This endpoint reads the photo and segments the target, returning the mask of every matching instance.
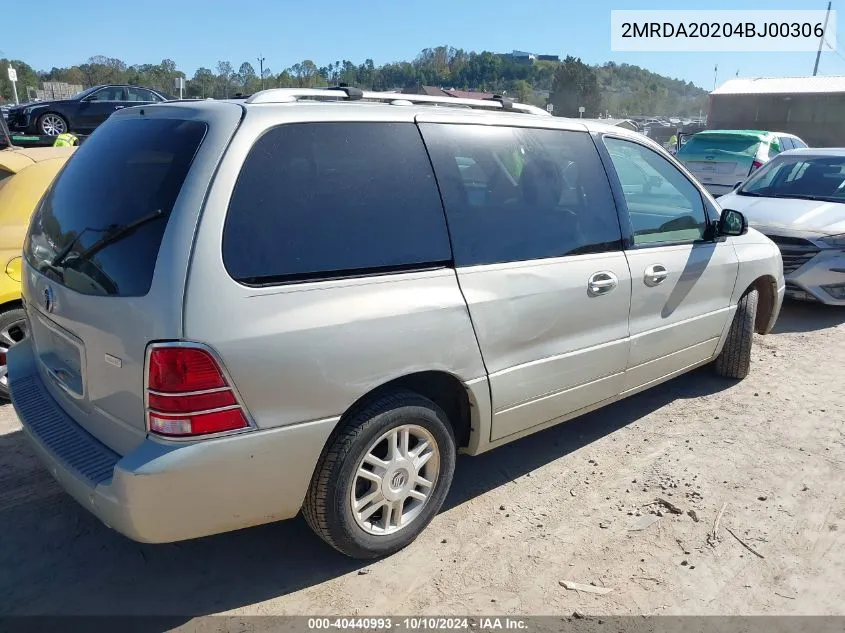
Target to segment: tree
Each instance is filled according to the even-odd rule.
[[[22,102],[28,101],[28,89],[39,87],[39,82],[38,77],[34,70],[27,64],[20,60],[9,60],[4,58],[0,60],[0,101],[13,101],[14,92],[11,81],[9,81],[7,69],[11,66],[17,71],[17,76],[18,80],[16,86],[19,99]]]
[[[250,81],[257,77],[252,65],[248,62],[243,62],[240,66],[237,75],[246,94]]]
[[[297,87],[306,88],[314,87],[315,79],[319,73],[318,68],[312,60],[305,60],[288,68],[288,73],[295,79]]]
[[[191,96],[198,96],[205,98],[212,95],[214,91],[214,83],[215,79],[214,74],[210,69],[203,67],[199,67],[196,71],[188,86],[188,94]]]
[[[311,60],[304,60],[275,75],[268,69],[263,70],[267,87],[314,87],[342,83],[377,90],[399,90],[423,85],[500,93],[504,91],[513,98],[545,107],[548,91],[557,115],[578,116],[577,106],[585,106],[588,116],[594,116],[604,107],[614,113],[688,116],[706,108],[707,92],[686,81],[665,77],[636,66],[611,62],[598,66],[590,66],[571,56],[562,62],[536,61],[530,63],[488,51],[474,52],[448,46],[423,49],[413,61],[398,61],[377,66],[371,58],[358,65],[346,59],[330,61],[320,68]],[[37,73],[22,61],[15,60],[19,78],[18,89],[39,88],[42,81],[56,81],[89,86],[114,82],[138,84],[170,92],[174,90],[174,78],[184,76],[173,59],[127,66],[121,59],[96,55],[81,64]],[[252,65],[245,62],[236,71],[228,61],[219,61],[213,70],[205,67],[197,69],[187,87],[188,96],[226,98],[236,92],[255,93],[262,84]],[[0,97],[11,99],[11,86],[6,78],[5,67],[0,66]]]
[[[234,73],[231,63],[227,61],[218,61],[217,66],[217,74],[218,94],[222,94],[223,98],[228,98],[232,79]]]
[[[582,62],[580,58],[567,56],[555,72],[550,100],[554,107],[554,114],[559,116],[572,117],[579,117],[579,107],[584,106],[586,117],[595,117],[601,111],[602,103],[602,96],[599,88],[598,77],[595,70]]]

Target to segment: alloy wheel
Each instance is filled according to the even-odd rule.
[[[0,386],[8,390],[7,353],[11,347],[25,338],[27,334],[26,320],[21,320],[12,322],[12,323],[0,329]]]
[[[40,124],[41,131],[46,135],[51,136],[57,136],[66,132],[67,128],[65,121],[60,116],[53,114],[47,114],[42,117]]]
[[[440,471],[440,453],[434,436],[422,426],[410,424],[394,428],[383,434],[370,446],[355,471],[351,493],[352,512],[357,525],[367,533],[380,536],[394,533],[406,527],[418,518],[430,500]]]

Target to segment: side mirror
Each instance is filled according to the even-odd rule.
[[[740,236],[748,233],[748,223],[746,217],[741,212],[730,209],[723,209],[718,224],[718,234],[721,236]]]
[[[649,185],[654,188],[659,188],[663,183],[663,178],[659,176],[651,176],[648,180]]]

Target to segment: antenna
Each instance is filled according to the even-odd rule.
[[[831,9],[832,1],[829,1],[828,5],[825,19],[824,24],[823,31],[815,61],[813,76],[817,75],[820,58],[825,40],[826,33],[828,21]]]

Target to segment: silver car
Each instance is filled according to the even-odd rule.
[[[733,192],[719,199],[724,206],[744,212],[751,224],[775,242],[781,250],[786,281],[786,295],[792,298],[845,306],[845,148],[794,150],[781,154]]]
[[[409,544],[436,514],[450,489],[458,451],[473,456],[633,394],[708,362],[723,376],[739,379],[749,372],[752,332],[768,333],[781,307],[784,284],[779,251],[735,211],[722,211],[679,163],[642,135],[597,124],[585,125],[502,99],[482,101],[343,90],[269,90],[241,102],[199,101],[137,107],[116,113],[80,148],[38,205],[24,248],[23,296],[31,335],[8,355],[12,400],[37,454],[66,490],[108,525],[139,542],[177,541],[303,515],[319,536],[346,555],[365,558],[389,554]]]

